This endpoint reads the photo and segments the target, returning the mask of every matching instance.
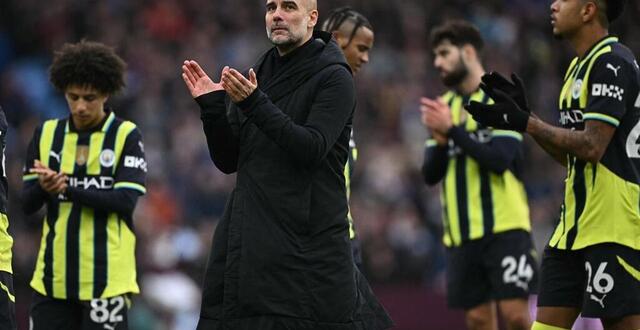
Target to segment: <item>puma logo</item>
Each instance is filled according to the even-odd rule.
[[[603,309],[605,308],[603,300],[605,299],[606,295],[605,293],[602,298],[598,299],[598,297],[591,293],[590,298],[591,299],[599,303]]]
[[[49,154],[50,156],[55,158],[58,162],[59,164],[60,162],[60,154],[56,153],[52,150],[51,149]]]
[[[505,114],[503,114],[503,119],[506,124],[509,124],[508,116],[505,112]]]
[[[524,291],[528,291],[528,283],[520,280],[517,280],[515,283],[516,286],[524,290]]]
[[[618,71],[621,67],[620,66],[616,67],[615,68],[612,64],[608,63],[607,64],[606,68],[612,70],[617,78]]]

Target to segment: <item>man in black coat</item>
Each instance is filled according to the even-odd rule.
[[[316,0],[267,0],[265,18],[268,37],[275,46],[263,55],[248,73],[248,77],[229,67],[224,67],[220,83],[214,83],[195,61],[184,61],[182,76],[191,94],[200,106],[204,129],[212,159],[223,173],[237,173],[237,181],[215,235],[205,278],[199,329],[386,329],[393,323],[375,298],[365,280],[354,266],[348,235],[347,206],[344,172],[355,101],[354,87],[351,72],[340,49],[327,32],[312,32],[318,18]]]

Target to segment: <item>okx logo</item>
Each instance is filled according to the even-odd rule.
[[[624,89],[614,85],[602,84],[592,84],[592,96],[600,96],[613,98],[622,101],[624,93]]]

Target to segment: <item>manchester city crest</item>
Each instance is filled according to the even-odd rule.
[[[575,81],[572,86],[572,97],[575,99],[581,98],[580,97],[582,89],[583,81],[582,79],[579,79]]]
[[[100,154],[100,158],[99,156],[101,166],[106,167],[110,167],[114,165],[115,159],[115,154],[113,150],[109,149],[104,149]]]

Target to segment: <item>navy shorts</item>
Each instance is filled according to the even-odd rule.
[[[130,299],[128,294],[107,298],[98,298],[86,301],[62,300],[44,296],[36,292],[33,294],[30,312],[30,318],[31,330],[51,330],[55,329],[76,330],[128,330],[127,314],[130,303]]]
[[[580,309],[583,317],[615,319],[630,315],[640,315],[640,252],[622,245],[609,243],[595,245],[579,250],[563,250],[547,247],[543,255],[541,271],[540,293],[538,299],[538,307],[571,307]]]
[[[461,246],[447,249],[447,298],[449,307],[467,310],[489,301],[519,298],[527,299],[529,295],[536,291],[538,270],[535,250],[529,233],[522,230],[516,230],[496,234],[463,243]]]

